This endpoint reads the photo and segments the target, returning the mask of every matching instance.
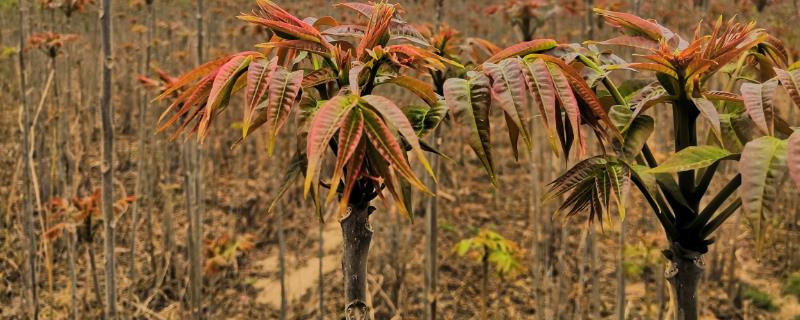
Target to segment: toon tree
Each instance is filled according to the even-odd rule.
[[[617,88],[609,78],[603,78],[603,90],[598,90],[616,128],[623,135],[622,139],[610,141],[604,154],[583,159],[551,184],[553,193],[569,193],[560,208],[571,214],[589,210],[591,218],[607,215],[611,198],[615,199],[619,213],[624,219],[626,190],[632,185],[641,192],[664,230],[670,248],[662,253],[670,262],[665,274],[670,285],[675,319],[697,319],[697,288],[703,272],[703,256],[713,242],[713,232],[741,208],[742,214],[752,219],[758,248],[763,245],[763,218],[772,211],[779,187],[787,171],[797,178],[798,165],[798,136],[779,115],[774,94],[781,84],[793,100],[798,102],[797,71],[785,71],[788,61],[782,43],[751,22],[745,24],[719,19],[711,25],[699,24],[692,40],[687,40],[655,22],[625,13],[595,10],[611,25],[625,34],[598,44],[634,47],[645,52],[641,57],[644,61],[622,66],[648,74],[655,73],[655,77],[625,82]],[[674,151],[659,164],[647,142],[656,127],[655,119],[645,114],[648,109],[662,106],[671,106]],[[714,193],[709,188],[715,178],[726,179],[718,170],[724,161],[738,161],[738,173],[723,183],[723,187]],[[621,66],[597,66],[579,57],[583,65],[592,69],[609,71]],[[715,76],[726,84],[722,90],[708,87]]]
[[[741,207],[746,215],[761,217],[770,211],[783,175],[788,169],[796,183],[800,183],[800,138],[778,114],[773,95],[780,84],[796,103],[800,102],[799,72],[789,65],[781,43],[754,25],[720,21],[710,26],[699,25],[691,42],[658,24],[626,13],[596,10],[611,25],[623,31],[623,36],[589,45],[561,44],[549,39],[535,39],[497,50],[481,63],[453,73],[447,67],[463,68],[443,52],[444,42],[433,46],[399,16],[400,7],[383,2],[375,4],[344,3],[337,6],[354,10],[364,17],[362,24],[340,24],[331,17],[298,19],[268,0],[258,0],[259,9],[239,19],[269,28],[275,34],[270,41],[257,45],[260,51],[247,51],[213,60],[175,79],[160,97],[177,97],[162,117],[162,131],[177,124],[176,136],[185,131],[203,141],[209,134],[212,122],[229,105],[233,92],[244,91],[243,140],[257,128],[266,127],[267,152],[272,155],[278,134],[293,111],[297,120],[296,153],[276,199],[286,192],[292,182],[304,175],[304,195],[310,194],[320,212],[323,204],[339,196],[338,212],[344,239],[345,312],[348,319],[370,318],[366,297],[366,260],[372,233],[368,223],[371,201],[387,190],[400,210],[408,214],[410,187],[429,191],[409,166],[409,152],[433,176],[423,151],[439,153],[419,138],[433,131],[448,113],[470,130],[467,141],[483,165],[492,183],[496,185],[491,142],[491,108],[497,106],[503,113],[515,157],[519,155],[519,139],[529,151],[534,143],[527,123],[535,111],[539,114],[551,149],[566,160],[572,155],[581,160],[552,183],[551,194],[566,194],[560,209],[570,215],[588,210],[590,221],[607,218],[612,202],[624,219],[627,192],[632,186],[640,191],[665,231],[670,249],[663,252],[671,263],[666,275],[671,285],[677,319],[696,319],[696,288],[702,272],[702,256],[708,249],[713,231]],[[672,106],[675,152],[659,164],[647,144],[656,121],[645,113],[662,104]],[[374,88],[385,85],[401,86],[420,98],[421,105],[399,106],[390,99],[373,93]],[[714,194],[707,192],[724,160],[739,160],[739,173]],[[644,62],[628,63],[594,45],[623,45],[645,50]],[[624,81],[618,87],[608,75],[619,68],[655,72],[655,77]],[[332,176],[322,180],[321,169],[328,149],[334,154]],[[586,157],[590,134],[595,136],[602,155]],[[722,90],[706,88],[715,74],[728,81]],[[431,73],[435,86],[414,76]],[[741,94],[731,92],[739,85]],[[764,234],[758,224],[756,234]],[[698,129],[708,128],[707,136]]]
[[[670,248],[663,253],[670,262],[666,272],[671,287],[676,320],[697,319],[696,291],[703,269],[702,256],[713,242],[712,233],[741,207],[746,216],[753,217],[757,242],[761,246],[763,235],[762,219],[772,210],[779,187],[787,171],[800,186],[800,138],[779,115],[774,97],[778,85],[782,86],[795,103],[800,105],[798,65],[788,66],[787,56],[780,41],[750,23],[744,24],[720,20],[709,26],[700,23],[691,42],[655,22],[629,14],[595,9],[607,22],[625,34],[602,42],[588,42],[587,46],[558,44],[551,40],[539,39],[514,45],[502,51],[468,74],[467,79],[449,79],[445,84],[445,101],[456,114],[463,114],[472,130],[470,144],[483,163],[490,177],[495,181],[490,139],[490,108],[495,104],[503,110],[516,156],[519,137],[530,145],[530,135],[525,126],[530,102],[537,107],[553,150],[566,159],[575,153],[580,161],[551,183],[551,196],[566,195],[559,209],[570,216],[588,210],[590,220],[602,222],[614,205],[622,219],[625,214],[626,196],[631,186],[640,191],[665,232]],[[656,126],[654,118],[645,114],[650,108],[671,105],[674,152],[659,164],[646,142]],[[595,45],[622,45],[644,50],[643,62],[627,63],[610,53],[597,50]],[[738,161],[738,173],[713,194],[708,189],[715,177],[723,178],[718,169],[725,160]],[[655,77],[630,79],[617,86],[608,74],[618,69],[641,71],[645,76],[654,71]],[[587,138],[583,128],[589,128],[597,138],[603,154],[586,157]],[[727,85],[721,90],[706,88],[716,73]],[[741,94],[732,92],[739,85]]]
[[[447,64],[461,67],[457,63],[435,54],[427,39],[400,17],[400,6],[383,2],[375,4],[343,3],[336,6],[353,10],[362,16],[361,23],[341,24],[331,17],[298,19],[269,0],[258,0],[258,10],[239,16],[241,20],[268,28],[275,34],[269,41],[256,45],[260,50],[242,52],[213,60],[175,79],[159,97],[176,97],[163,115],[161,131],[177,125],[176,136],[185,131],[203,141],[210,135],[213,121],[230,105],[232,94],[244,91],[242,140],[261,127],[266,131],[267,152],[271,155],[275,149],[278,134],[293,112],[297,120],[296,153],[275,200],[285,193],[293,181],[304,175],[304,195],[311,195],[320,215],[323,204],[339,196],[338,215],[344,238],[343,266],[346,299],[345,314],[348,319],[369,319],[366,291],[366,263],[372,232],[367,218],[376,209],[369,204],[387,190],[401,211],[407,214],[412,185],[425,193],[429,190],[415,174],[409,162],[410,152],[432,176],[432,170],[422,151],[437,152],[419,139],[437,127],[447,112],[446,106],[432,85],[413,76],[431,70],[445,70]],[[391,99],[372,93],[375,88],[388,85],[403,87],[420,98],[421,105],[399,107]],[[321,175],[324,159],[329,150],[334,154],[332,175],[324,180]]]
[[[614,123],[624,136],[623,141],[613,145],[614,152],[587,159],[577,164],[552,184],[555,192],[572,191],[562,207],[573,213],[587,208],[595,216],[607,210],[609,193],[618,199],[618,207],[624,207],[624,190],[631,182],[644,196],[661,225],[670,244],[664,255],[670,262],[665,274],[670,284],[676,319],[697,319],[696,290],[704,268],[703,256],[713,242],[713,232],[741,208],[741,214],[752,220],[758,249],[763,246],[764,216],[772,213],[779,188],[788,170],[798,183],[800,138],[779,115],[775,97],[777,87],[781,84],[796,104],[800,101],[797,84],[799,73],[788,66],[787,55],[782,43],[754,24],[720,19],[709,25],[699,24],[691,41],[654,22],[625,13],[595,10],[611,25],[622,31],[624,35],[600,43],[633,47],[646,52],[640,57],[645,61],[628,64],[628,68],[656,75],[639,89],[626,96],[610,83],[606,88],[612,97],[609,104]],[[674,151],[659,164],[646,142],[655,129],[655,119],[644,114],[649,108],[671,106]],[[737,161],[737,175],[724,182],[720,190],[711,193],[709,187],[715,178],[724,179],[718,168],[726,161]],[[723,88],[709,88],[715,76],[725,84]]]

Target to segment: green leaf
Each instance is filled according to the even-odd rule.
[[[778,82],[773,79],[760,84],[754,83],[742,83],[741,90],[747,112],[750,117],[758,128],[765,134],[770,135],[774,135],[774,97]]]
[[[622,149],[622,158],[630,161],[634,159],[641,151],[647,140],[653,132],[655,123],[652,117],[646,115],[642,115],[633,120],[628,128],[624,133],[624,143]]]
[[[776,199],[787,168],[787,141],[768,136],[764,136],[749,142],[744,146],[738,169],[742,177],[742,183],[738,190],[742,201],[742,211],[748,217],[757,217],[758,221],[755,227],[757,243],[760,244],[763,236],[763,230],[761,222],[766,213],[772,211]]]
[[[716,108],[712,102],[706,99],[702,98],[692,98],[695,105],[700,112],[703,116],[708,122],[712,131],[719,142],[723,143],[722,133],[720,121],[720,116]]]
[[[482,74],[472,71],[467,74],[468,79],[450,78],[444,83],[444,93],[447,106],[460,119],[468,126],[470,133],[469,144],[482,163],[490,178],[493,185],[497,186],[497,179],[495,175],[490,140],[490,125],[489,121],[490,101],[490,86],[489,79]]]
[[[728,151],[714,146],[691,146],[679,151],[666,160],[655,168],[650,169],[650,173],[669,173],[687,171],[707,167],[718,161],[734,155]]]
[[[800,190],[800,130],[796,130],[790,137],[788,141],[787,150],[787,162],[790,175],[794,182],[797,189]]]
[[[620,130],[623,131],[631,122],[633,118],[633,111],[628,107],[621,105],[612,105],[609,111],[609,117],[614,125]]]
[[[650,80],[642,79],[627,79],[617,86],[620,94],[624,97],[626,101],[630,101],[633,96],[641,90],[650,86],[654,85],[658,86],[658,83]]]
[[[615,200],[620,216],[623,220],[625,215],[625,197],[630,183],[631,171],[629,167],[621,163],[617,159],[603,156],[596,156],[579,162],[556,180],[551,182],[547,197],[550,198],[556,195],[569,194],[559,208],[559,212],[566,211],[568,216],[574,215],[582,211],[589,210],[589,220],[594,221],[596,216],[602,225],[603,216],[607,216],[611,199]]]
[[[268,208],[267,212],[271,212],[275,206],[296,179],[299,178],[302,173],[303,169],[306,165],[307,158],[304,153],[296,152],[293,157],[285,174],[281,183]]]
[[[614,193],[614,197],[616,201],[616,206],[621,220],[625,220],[626,210],[626,199],[629,189],[631,171],[626,167],[611,161],[605,170],[611,185],[611,189]]]
[[[740,153],[742,149],[742,144],[737,135],[735,130],[733,126],[733,119],[734,115],[725,113],[727,114],[720,114],[720,120],[722,140],[722,145],[725,149],[736,153]]]
[[[649,167],[642,165],[631,165],[632,172],[641,181],[650,197],[653,199],[655,199],[659,193],[657,178],[653,173],[649,172]]]
[[[438,101],[434,107],[421,106],[423,107],[416,106],[412,106],[405,109],[404,112],[408,118],[417,134],[420,137],[424,137],[438,127],[448,112],[448,107],[443,99]]]
[[[465,239],[460,241],[459,241],[455,247],[455,251],[457,255],[462,256],[463,256],[469,251],[472,246],[472,242],[471,239]]]

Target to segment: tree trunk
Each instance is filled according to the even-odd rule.
[[[424,283],[423,287],[425,303],[424,304],[424,320],[436,320],[437,302],[438,262],[438,224],[437,220],[438,210],[438,199],[435,197],[430,197],[426,199],[425,208],[425,222],[424,226],[425,238],[424,261]],[[444,0],[437,0],[435,3],[435,17],[434,34],[438,34],[441,26],[444,12]],[[437,127],[430,138],[431,144],[438,149],[441,144],[441,140],[440,135],[441,127]],[[440,162],[438,157],[434,157],[431,161],[433,172],[438,176],[440,172]],[[402,284],[401,279],[397,279],[395,302],[399,308],[399,290]],[[431,192],[436,195],[437,189],[437,185],[432,177],[428,177]],[[442,95],[443,92],[436,92]],[[402,267],[397,269],[398,272]]]
[[[670,285],[670,291],[671,303],[675,320],[694,320],[698,319],[697,297],[697,291],[698,285],[702,277],[705,265],[702,254],[684,249],[676,242],[671,246],[670,250],[665,250],[664,254],[670,262],[665,274],[666,279]]]
[[[203,271],[202,267],[203,261],[203,227],[202,223],[203,205],[201,180],[202,168],[200,158],[203,151],[199,147],[197,142],[190,142],[188,146],[187,180],[186,184],[191,195],[187,197],[187,208],[191,207],[189,227],[189,234],[191,246],[190,261],[190,288],[191,296],[192,318],[196,320],[203,319],[204,315],[202,303],[203,301]],[[197,65],[201,65],[204,60],[204,31],[203,27],[204,5],[204,0],[197,0],[196,10],[197,36]]]
[[[279,207],[277,215],[277,227],[278,231],[279,253],[279,269],[280,291],[281,301],[280,305],[279,320],[286,320],[287,310],[287,302],[285,280],[285,274],[286,270],[285,265],[285,256],[286,248],[283,221],[284,207]]]
[[[488,259],[489,255],[488,248],[484,247],[484,252],[482,258],[482,274],[481,297],[481,320],[488,320],[488,307],[489,301],[488,293],[489,261]]]
[[[145,189],[149,181],[146,170],[148,153],[148,144],[149,130],[147,113],[148,111],[149,99],[148,90],[141,90],[138,113],[138,134],[139,144],[138,149],[137,172],[135,184],[135,194],[137,198],[133,205],[132,215],[131,219],[132,223],[131,229],[129,279],[136,284],[137,272],[136,268],[137,250],[137,230],[140,213],[150,200],[146,196],[150,194]],[[153,12],[152,0],[147,2],[146,19],[147,34],[144,42],[145,51],[140,72],[144,75],[148,75],[152,49]]]
[[[624,257],[626,240],[626,227],[624,219],[620,221],[619,248],[617,266],[617,294],[616,298],[617,314],[617,319],[621,320],[625,320],[626,299],[625,292],[626,288],[625,267],[625,255]]]
[[[32,180],[31,169],[32,164],[28,156],[31,150],[30,135],[30,111],[28,107],[26,94],[27,90],[26,80],[25,47],[25,31],[24,27],[25,11],[23,1],[19,0],[19,48],[18,55],[19,69],[20,91],[22,126],[22,149],[24,160],[24,164],[22,184],[23,198],[23,209],[21,214],[21,218],[23,225],[23,230],[26,241],[28,278],[27,284],[29,291],[28,301],[29,315],[30,319],[39,319],[39,309],[36,273],[37,246],[36,241],[36,236],[33,224],[33,217],[31,181]]]
[[[346,215],[339,220],[342,228],[344,254],[343,252],[342,266],[344,277],[344,284],[346,300],[345,313],[347,320],[371,320],[370,307],[367,302],[367,292],[366,288],[367,282],[367,260],[373,231],[369,223],[369,215],[376,209],[367,203],[349,203]]]
[[[324,320],[325,316],[324,301],[324,274],[323,269],[324,247],[324,223],[320,223],[319,229],[318,254],[318,273],[319,271],[318,278],[319,304],[319,320]]]
[[[101,197],[102,201],[103,224],[105,232],[104,247],[105,258],[106,314],[106,319],[116,319],[117,315],[116,302],[115,255],[115,233],[113,199],[113,144],[114,134],[113,130],[112,87],[112,75],[111,70],[113,63],[111,43],[111,0],[104,0],[102,4],[101,27],[102,34],[103,62],[101,107],[101,116],[103,140],[102,155],[102,193]]]

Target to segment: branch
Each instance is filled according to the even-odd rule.
[[[706,225],[706,224],[720,207],[738,188],[741,184],[741,175],[738,174],[728,182],[728,183],[706,206],[692,223],[687,228],[699,228]]]
[[[635,186],[639,189],[641,193],[645,198],[648,203],[658,219],[662,226],[668,234],[673,234],[675,227],[673,222],[666,213],[662,211],[660,206],[658,203],[663,201],[658,201],[655,199],[653,197],[647,189],[643,182],[635,175],[633,175],[632,180]]]
[[[718,168],[721,161],[717,161],[707,168],[706,168],[697,184],[693,190],[693,198],[696,198],[698,200],[702,199],[703,196],[707,190],[716,173]]]
[[[375,84],[375,79],[377,75],[379,69],[381,65],[381,60],[376,60],[372,68],[370,68],[370,72],[369,77],[367,80],[367,82],[362,90],[361,95],[367,95],[371,94],[374,88]]]
[[[712,233],[720,226],[741,206],[742,202],[741,197],[732,203],[725,209],[707,225],[703,229],[701,233],[703,239]]]
[[[652,168],[654,168],[658,166],[658,164],[652,152],[647,143],[645,143],[642,149],[642,153],[644,156],[648,166]]]
[[[703,196],[706,192],[717,171],[718,167],[722,160],[718,160],[704,171],[703,175],[695,188],[693,192],[695,197],[697,201],[701,200]],[[729,158],[732,159],[739,160],[741,156],[737,155],[735,157]]]

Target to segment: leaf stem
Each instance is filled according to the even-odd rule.
[[[713,215],[720,207],[738,188],[741,184],[741,174],[738,174],[728,182],[723,188],[706,206],[692,223],[687,228],[698,228],[706,225]]]
[[[701,235],[704,238],[712,233],[720,226],[741,206],[742,202],[741,197],[732,203],[711,221],[705,226],[703,228]]]

